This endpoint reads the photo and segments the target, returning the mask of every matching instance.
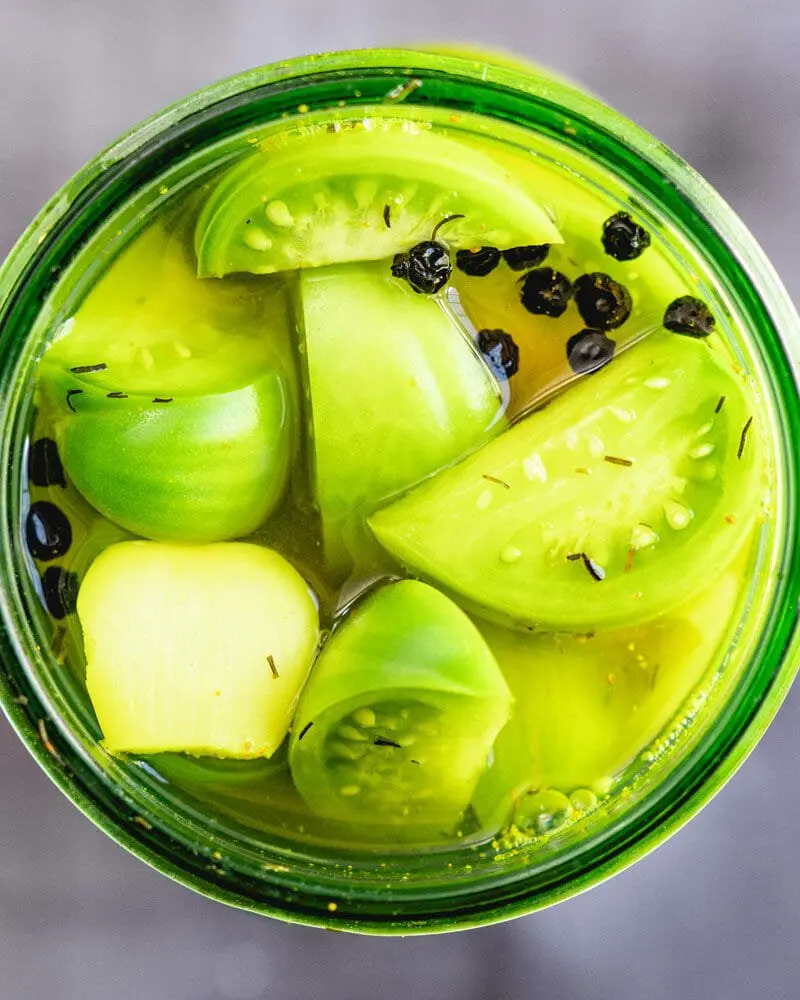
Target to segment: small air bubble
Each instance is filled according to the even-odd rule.
[[[519,560],[522,554],[520,550],[513,546],[507,546],[500,552],[500,558],[504,563],[511,564]]]
[[[487,490],[483,490],[477,498],[477,505],[478,509],[483,510],[487,509],[491,504],[493,500],[493,494]]]
[[[647,387],[655,389],[662,389],[668,387],[671,383],[671,379],[664,377],[655,377],[645,380],[644,385]]]
[[[340,788],[340,793],[342,796],[351,797],[356,795],[360,793],[360,787],[356,785],[347,785]]]
[[[598,800],[594,792],[589,789],[581,788],[572,792],[569,797],[573,808],[578,812],[587,812],[594,808],[597,804]]]
[[[704,458],[712,453],[715,449],[715,445],[711,443],[707,442],[696,446],[689,451],[689,456],[694,459]]]

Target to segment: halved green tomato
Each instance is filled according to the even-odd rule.
[[[135,540],[111,546],[94,561],[81,585],[77,605],[86,650],[87,686],[108,751],[143,754],[179,751],[189,754],[247,759],[273,755],[284,740],[316,649],[319,631],[317,606],[306,582],[280,554],[258,545],[234,542],[195,546]]]
[[[67,474],[86,499],[108,518],[139,535],[166,540],[204,542],[246,535],[260,524],[276,505],[286,484],[292,448],[293,424],[293,363],[289,354],[287,308],[280,280],[256,290],[254,280],[238,279],[213,290],[195,278],[179,235],[157,224],[138,238],[107,271],[44,356],[39,369],[39,397],[53,426]]]
[[[761,432],[745,377],[736,373],[721,348],[674,334],[655,334],[588,379],[577,383],[543,410],[528,417],[458,465],[443,472],[368,520],[379,541],[404,565],[447,588],[481,615],[520,626],[588,631],[637,623],[668,611],[712,581],[735,557],[763,503]]]
[[[292,730],[289,753],[290,767],[297,788],[315,813],[336,820],[365,822],[376,825],[427,826],[438,824],[447,827],[457,823],[486,765],[487,755],[500,728],[508,718],[511,703],[508,689],[486,644],[465,614],[446,597],[425,584],[409,580],[387,585],[366,599],[333,635],[318,658],[302,696]]]
[[[595,636],[555,635],[532,636],[485,622],[480,627],[501,668],[515,698],[513,716],[495,742],[491,765],[476,790],[473,805],[482,827],[493,832],[524,806],[524,796],[549,787],[568,794],[585,787],[601,795],[616,775],[674,722],[700,683],[721,663],[735,626],[734,612],[743,595],[742,580],[749,563],[741,556],[719,579],[674,612],[637,627],[600,633]]]
[[[195,237],[199,275],[219,277],[233,272],[267,273],[339,263],[388,258],[428,238],[439,221],[454,215],[440,234],[453,250],[488,244],[504,247],[520,244],[560,242],[560,236],[532,190],[521,185],[514,175],[484,154],[417,123],[373,116],[363,120],[337,122],[329,129],[278,136],[224,175],[200,214]]]
[[[299,277],[299,294],[312,435],[314,487],[323,522],[327,563],[335,572],[347,567],[350,555],[363,553],[366,541],[377,548],[363,525],[364,517],[380,503],[468,453],[505,425],[498,386],[462,327],[439,299],[417,294],[379,263],[306,270]]]

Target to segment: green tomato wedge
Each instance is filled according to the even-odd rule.
[[[717,577],[737,554],[763,504],[762,447],[754,404],[743,375],[736,374],[722,348],[665,332],[653,335],[595,374],[575,384],[543,410],[524,419],[457,466],[439,474],[402,499],[372,516],[368,522],[381,544],[404,565],[444,587],[482,616],[522,627],[588,631],[634,624],[669,611]]]
[[[633,628],[605,632],[589,637],[564,634],[533,636],[485,622],[479,625],[515,697],[513,716],[496,741],[491,764],[476,790],[473,806],[483,829],[493,832],[513,817],[515,807],[524,807],[524,796],[537,789],[552,788],[568,794],[584,787],[603,795],[611,781],[684,713],[692,714],[692,695],[720,664],[735,627],[734,612],[742,596],[747,562],[740,557],[717,581],[670,614]]]
[[[423,583],[409,580],[387,585],[367,598],[332,636],[318,658],[298,708],[289,749],[290,768],[297,788],[315,813],[336,820],[403,826],[455,825],[471,797],[497,733],[508,718],[511,702],[508,688],[486,644],[465,614],[445,596]]]
[[[195,240],[199,275],[220,277],[237,271],[260,274],[340,263],[384,259],[429,238],[438,221],[458,215],[442,229],[442,237],[453,250],[483,245],[506,247],[522,244],[561,242],[561,238],[534,193],[486,155],[417,123],[375,116],[360,122],[342,121],[336,130],[301,131],[269,141],[223,176],[206,203],[198,221]]]
[[[63,328],[39,365],[39,402],[51,421],[68,477],[89,502],[106,517],[138,535],[170,541],[207,542],[243,536],[255,529],[277,505],[286,484],[293,444],[293,368],[288,343],[287,303],[280,280],[258,289],[254,281],[239,280],[211,289],[195,277],[178,234],[157,224],[139,237],[113,264]]]
[[[323,521],[327,562],[337,572],[348,565],[349,555],[361,551],[368,536],[362,519],[383,501],[465,455],[505,425],[498,386],[463,328],[440,299],[416,294],[383,265],[368,264],[315,269],[300,273],[299,291],[303,345],[312,428],[314,490]]]
[[[78,593],[78,613],[84,637],[87,688],[109,751],[151,755],[171,751],[242,759],[272,756],[284,739],[316,649],[319,634],[317,606],[306,583],[287,561],[274,551],[252,544],[234,542],[197,546],[133,540],[107,548],[90,567]]]

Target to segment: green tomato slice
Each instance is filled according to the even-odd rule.
[[[440,299],[415,294],[406,283],[391,276],[385,265],[368,264],[315,269],[300,273],[299,294],[311,425],[314,491],[322,517],[328,565],[339,572],[372,541],[363,526],[364,517],[381,503],[466,454],[505,425],[498,385],[462,327]]]
[[[258,545],[234,542],[195,546],[135,540],[113,545],[98,557],[84,577],[76,604],[84,637],[87,688],[109,751],[142,754],[169,752],[247,759],[273,755],[285,738],[301,688],[308,674],[318,641],[318,611],[307,583],[281,555]]]
[[[198,220],[195,240],[199,275],[219,277],[234,272],[266,273],[332,264],[388,258],[429,238],[438,221],[458,215],[442,229],[442,237],[453,250],[488,244],[505,247],[521,244],[561,242],[559,234],[533,193],[487,155],[413,122],[375,116],[363,121],[342,121],[339,128],[278,136],[225,174],[210,196]]]
[[[295,785],[314,812],[334,820],[405,826],[455,825],[470,799],[496,735],[508,717],[511,701],[506,683],[480,634],[461,610],[436,590],[414,580],[385,586],[365,600],[335,633],[321,652],[304,691],[292,729],[289,758]]]
[[[735,611],[742,597],[742,581],[748,561],[740,556],[719,579],[672,613],[635,627],[585,637],[565,634],[533,636],[485,622],[480,629],[498,661],[515,698],[513,716],[494,745],[492,760],[476,791],[473,806],[483,828],[493,833],[524,807],[526,795],[548,787],[569,794],[584,787],[602,795],[614,778],[672,725],[702,683],[722,661],[735,625]]]
[[[293,435],[293,364],[289,355],[287,305],[280,281],[259,289],[243,279],[212,289],[195,278],[179,235],[157,224],[139,237],[115,262],[64,327],[40,363],[38,396],[52,424],[67,473],[80,492],[102,514],[135,534],[162,540],[208,542],[247,535],[269,515],[282,495],[288,477]]]
[[[575,384],[545,409],[526,418],[455,467],[442,472],[399,501],[373,515],[368,521],[381,544],[407,567],[447,588],[481,615],[518,626],[585,631],[635,624],[671,610],[722,572],[738,552],[763,504],[762,443],[749,387],[718,346],[667,333],[653,335],[596,374]]]

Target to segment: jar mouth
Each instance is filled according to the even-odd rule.
[[[0,272],[0,384],[5,402],[0,413],[0,613],[0,699],[13,726],[50,777],[86,814],[118,842],[166,874],[219,900],[286,919],[367,932],[427,932],[489,923],[549,905],[624,868],[676,830],[714,794],[747,756],[779,707],[798,666],[797,608],[800,597],[800,552],[797,541],[796,495],[800,461],[791,443],[800,433],[800,401],[793,359],[800,357],[800,322],[781,285],[754,240],[720,198],[675,154],[602,104],[565,84],[468,59],[387,49],[307,57],[253,71],[209,87],[141,125],[96,158],[55,197],[25,233]],[[731,306],[751,335],[758,366],[775,416],[773,427],[784,495],[777,497],[773,533],[764,557],[774,581],[746,669],[697,742],[632,806],[596,831],[573,830],[556,851],[478,866],[466,848],[436,852],[434,871],[423,856],[360,856],[355,873],[353,855],[276,843],[274,852],[242,830],[233,838],[211,828],[201,810],[166,793],[155,781],[109,757],[97,744],[90,727],[47,680],[58,668],[41,639],[45,628],[30,581],[20,569],[23,548],[18,515],[25,434],[31,407],[30,378],[42,345],[30,332],[47,324],[42,307],[60,277],[109,217],[123,210],[173,162],[206,149],[211,165],[223,140],[288,115],[375,103],[400,90],[409,109],[435,107],[481,115],[497,128],[522,126],[590,156],[662,210],[687,241],[702,251]],[[425,874],[422,882],[404,878],[409,872]]]

